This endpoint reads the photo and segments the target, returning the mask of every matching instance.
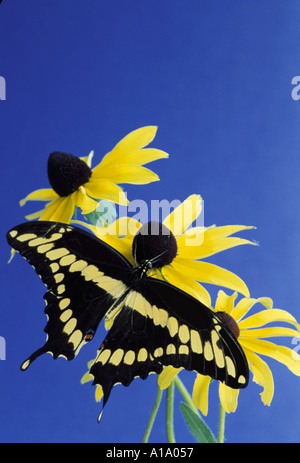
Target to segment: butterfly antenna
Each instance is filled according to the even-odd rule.
[[[168,249],[167,249],[161,253],[153,258],[151,259],[150,260],[150,261],[152,264],[156,262],[161,256],[167,252],[168,252]]]
[[[135,242],[133,256],[134,258],[135,264],[137,267],[138,263],[137,265],[136,254],[136,244]]]

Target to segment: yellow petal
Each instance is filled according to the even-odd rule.
[[[210,227],[208,230],[209,234],[208,232],[209,239],[213,240],[218,239],[222,239],[227,237],[233,234],[249,229],[253,229],[257,228],[253,226],[235,225],[226,225],[228,226]]]
[[[268,309],[274,308],[273,307],[273,300],[271,298],[267,297],[261,297],[257,299],[257,303],[258,302],[262,304]]]
[[[134,238],[134,237],[138,231],[142,226],[142,224],[135,219],[130,217],[121,217],[107,227],[106,226],[106,231],[108,234],[126,238],[131,241],[130,242],[130,246],[132,247],[132,242]]]
[[[180,272],[173,266],[163,266],[162,271],[163,277],[171,284],[173,285],[197,299],[207,306],[211,306],[211,299],[209,294],[207,290],[201,285],[199,283]]]
[[[199,251],[204,241],[205,232],[205,228],[202,226],[194,226],[184,231],[181,235],[176,238],[177,239],[178,253],[178,257],[186,259],[198,259]]]
[[[98,202],[90,198],[86,193],[85,188],[81,186],[72,194],[75,204],[81,209],[83,214],[87,214],[92,212],[97,208],[98,204]]]
[[[71,222],[73,222],[88,228],[97,236],[101,239],[107,235],[117,237],[128,238],[130,245],[128,246],[132,247],[132,242],[135,235],[142,225],[138,221],[133,218],[125,216],[127,217],[121,217],[105,227],[99,227],[81,221],[75,220]]]
[[[215,254],[234,247],[247,244],[256,245],[256,243],[250,241],[245,239],[237,238],[229,238],[227,237],[215,239],[210,236],[209,233],[213,229],[205,230],[199,238],[199,245],[187,245],[191,241],[190,234],[190,230],[178,238],[178,247],[179,249],[178,256],[182,258],[189,259],[202,259]]]
[[[158,386],[159,386],[161,390],[168,388],[171,383],[175,377],[179,372],[182,368],[175,368],[171,366],[166,366],[160,374],[159,373],[158,380]]]
[[[237,389],[233,389],[229,387],[222,383],[220,383],[219,388],[219,394],[221,403],[226,413],[233,413],[236,411],[238,403],[239,390]]]
[[[89,182],[85,184],[85,189],[87,194],[93,198],[102,199],[106,199],[118,204],[122,205],[127,206],[129,202],[124,192],[121,187],[110,181],[102,179],[93,181],[93,175]]]
[[[40,189],[34,191],[28,195],[23,199],[20,202],[20,206],[23,206],[26,202],[30,200],[41,201],[51,201],[60,197],[57,195],[53,189]]]
[[[267,327],[269,328],[255,329],[249,329],[241,330],[240,333],[240,337],[247,338],[251,338],[255,337],[256,338],[279,337],[299,337],[299,341],[300,339],[300,332],[293,329],[282,327]]]
[[[126,136],[114,147],[112,151],[107,154],[103,159],[101,163],[102,167],[109,164],[119,162],[121,156],[127,153],[134,152],[143,148],[151,142],[154,138],[156,134],[157,130],[157,126],[146,126],[133,131]]]
[[[202,208],[202,199],[200,195],[195,194],[190,196],[173,211],[169,216],[164,219],[163,224],[171,230],[175,237],[177,237],[183,233],[196,219],[200,215]]]
[[[84,161],[88,166],[89,167],[91,168],[92,160],[92,159],[94,155],[94,151],[92,150],[89,154],[89,155],[85,157],[81,157],[80,159]]]
[[[284,346],[277,345],[268,341],[257,339],[253,339],[241,337],[239,339],[242,346],[261,355],[265,355],[269,357],[274,359],[283,364],[295,374],[295,375],[300,376],[300,355],[296,352]]]
[[[78,221],[76,222],[90,229],[95,235],[104,240],[108,242],[112,239],[112,242],[118,241],[123,242],[128,244],[128,248],[132,248],[132,244],[133,236],[129,235],[127,231],[128,229],[130,218],[126,217],[118,219],[105,227],[98,227],[94,225],[87,224],[83,222]]]
[[[233,310],[234,306],[234,303],[238,293],[234,292],[231,296],[229,296],[223,291],[221,289],[218,293],[218,296],[215,307],[216,311],[224,311],[229,314],[231,314]]]
[[[291,314],[284,310],[278,309],[267,309],[269,310],[264,310],[257,313],[251,316],[240,321],[239,324],[240,329],[254,328],[257,327],[262,326],[268,323],[275,322],[284,322],[292,324],[298,328],[299,330],[300,326],[295,319]]]
[[[38,211],[37,211],[31,214],[26,215],[25,218],[28,220],[34,220],[40,218],[43,214],[45,212],[46,208],[43,209]]]
[[[233,318],[237,321],[241,320],[246,314],[256,303],[260,303],[266,307],[268,309],[272,308],[273,306],[273,302],[271,298],[263,297],[257,299],[251,298],[244,298],[239,301],[236,306],[233,310],[231,314]]]
[[[235,274],[227,270],[215,265],[206,262],[198,261],[187,260],[176,258],[176,260],[171,264],[179,271],[186,276],[194,279],[201,282],[226,287],[235,291],[239,292],[248,297],[249,295],[249,291],[246,285],[241,278],[240,278]]]
[[[51,221],[57,222],[70,223],[70,221],[74,212],[75,206],[72,195],[65,197],[60,197],[47,205],[43,214],[41,215],[40,220]]]
[[[145,184],[160,180],[159,177],[153,172],[145,167],[133,164],[121,164],[119,163],[109,167],[109,168],[94,169],[93,174],[93,180],[104,179],[108,180],[114,183],[118,183]]]
[[[163,158],[168,158],[169,154],[161,150],[152,148],[146,148],[140,150],[132,151],[122,154],[122,156],[120,160],[123,164],[134,164],[142,166],[143,165],[156,160]]]
[[[244,347],[244,351],[248,361],[249,367],[253,374],[253,381],[257,383],[263,387],[263,391],[264,392],[260,393],[262,402],[266,405],[270,406],[274,393],[274,385],[273,376],[271,371],[266,362],[261,359],[260,357],[250,350]]]
[[[209,387],[211,380],[209,376],[205,376],[200,374],[197,374],[196,380],[195,380],[193,389],[192,398],[194,404],[201,412],[204,416],[207,416],[208,410],[208,399]]]

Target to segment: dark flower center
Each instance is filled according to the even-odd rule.
[[[237,323],[232,316],[227,313],[223,311],[217,311],[216,314],[232,333],[235,337],[236,339],[239,337],[240,331],[239,327]]]
[[[138,264],[141,264],[145,261],[151,261],[153,268],[160,268],[171,263],[177,255],[177,243],[176,239],[170,230],[161,223],[152,221],[143,225],[135,236],[133,242],[132,252],[135,259]]]
[[[92,172],[88,165],[83,161],[77,157],[71,154],[60,152],[54,152],[49,155],[48,164],[48,175],[49,181],[54,191],[60,196],[68,196],[89,180],[91,176]]]

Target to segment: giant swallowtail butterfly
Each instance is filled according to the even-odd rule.
[[[48,321],[45,328],[47,339],[45,345],[33,353],[20,367],[25,371],[34,359],[49,351],[55,358],[62,356],[71,361],[75,357],[83,345],[92,340],[101,320],[111,318],[117,314],[112,326],[101,345],[95,361],[90,370],[95,385],[101,385],[104,394],[103,407],[114,385],[118,383],[128,386],[136,376],[145,379],[152,372],[160,373],[165,365],[169,365],[195,371],[220,381],[233,388],[243,388],[247,386],[249,373],[247,361],[243,351],[234,335],[217,314],[197,300],[169,283],[147,276],[147,271],[155,261],[155,256],[143,261],[135,267],[117,251],[93,235],[77,227],[60,223],[38,221],[25,223],[11,229],[7,235],[8,243],[32,265],[47,287],[47,291],[44,296]],[[137,247],[134,254],[142,253]]]

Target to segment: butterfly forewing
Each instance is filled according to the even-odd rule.
[[[26,369],[36,357],[46,352],[52,353],[53,357],[64,356],[70,361],[84,344],[92,339],[100,321],[108,310],[114,305],[121,305],[122,297],[128,290],[126,281],[130,275],[131,264],[118,253],[92,235],[80,229],[63,224],[50,222],[28,222],[14,228],[7,235],[8,243],[22,255],[35,269],[46,285],[48,290],[44,296],[46,303],[45,311],[48,317],[48,321],[45,330],[48,336],[45,345],[30,356],[22,365],[22,369]]]

